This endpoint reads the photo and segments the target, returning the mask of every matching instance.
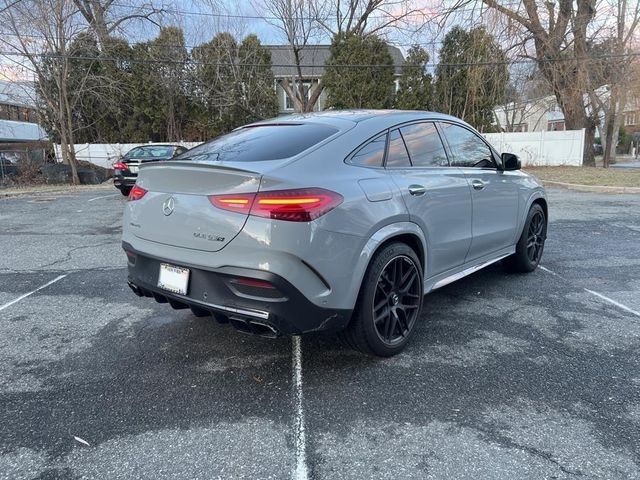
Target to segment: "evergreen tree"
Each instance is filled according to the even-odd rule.
[[[271,66],[270,52],[262,46],[255,35],[247,36],[239,46],[231,33],[223,32],[210,41],[194,49],[192,53],[194,60],[194,94],[201,105],[198,124],[194,127],[208,137],[226,132],[246,123],[277,115],[277,103]]]
[[[271,52],[263,46],[256,35],[248,35],[241,44],[238,51],[242,89],[239,98],[239,109],[238,116],[235,120],[240,124],[276,116],[278,112],[278,105],[274,85],[274,79],[271,65]]]
[[[392,104],[393,96],[394,74],[393,62],[386,43],[374,35],[364,36],[353,34],[348,34],[345,36],[337,35],[332,42],[330,49],[330,57],[326,63],[325,73],[323,77],[323,82],[328,91],[328,99],[327,106],[339,109],[350,108],[389,108]]]
[[[435,96],[437,109],[441,111],[461,118],[477,128],[484,131],[491,129],[494,107],[503,102],[509,77],[505,55],[492,35],[488,34],[484,28],[480,27],[467,31],[457,25],[446,35],[440,52],[439,63],[436,69]]]
[[[402,75],[399,82],[400,86],[399,90],[396,95],[396,108],[411,110],[431,110],[433,101],[433,93],[432,76],[426,72],[426,67],[429,61],[429,54],[421,47],[414,45],[409,50],[402,71]]]

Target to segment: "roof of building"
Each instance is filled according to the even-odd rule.
[[[330,55],[330,45],[308,45],[301,50],[301,62],[303,76],[307,78],[320,77],[324,72],[324,66]],[[271,51],[272,70],[276,78],[288,76],[297,75],[294,58],[291,49],[288,45],[270,45],[266,47]],[[396,74],[401,74],[401,67],[405,61],[402,52],[396,46],[388,46],[389,52],[392,58]]]
[[[35,99],[36,97],[35,86],[33,82],[27,82],[23,81],[19,82],[13,81],[0,80],[0,104],[6,104],[31,108],[35,108]]]
[[[4,120],[0,120],[0,142],[15,142],[34,141],[47,140],[47,134],[39,125],[35,123]]]

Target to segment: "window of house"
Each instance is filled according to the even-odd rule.
[[[374,138],[358,150],[348,161],[350,164],[369,167],[381,167],[384,159],[387,135],[384,133]]]
[[[409,153],[411,164],[418,167],[428,167],[447,166],[449,165],[445,150],[437,130],[434,123],[430,122],[423,122],[401,127],[400,131],[405,142]]]
[[[547,126],[547,130],[550,131],[564,131],[565,129],[565,122],[562,120],[558,121],[552,121],[548,122]]]
[[[385,166],[389,168],[397,168],[410,167],[411,164],[405,143],[399,130],[395,129],[389,133],[389,144]]]
[[[630,112],[632,113],[627,113],[625,116],[625,125],[628,126],[636,126],[638,117],[637,112]]]
[[[496,164],[489,146],[476,134],[470,130],[458,125],[446,123],[441,123],[441,127],[452,154],[451,166],[483,168],[496,168]]]

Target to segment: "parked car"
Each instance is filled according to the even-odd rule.
[[[593,143],[593,151],[595,156],[602,156],[603,154],[603,146],[600,144]]]
[[[333,111],[264,121],[248,125],[193,149],[174,160],[143,167],[124,212],[123,247],[128,258],[128,284],[135,294],[168,303],[174,308],[189,308],[197,315],[214,315],[218,320],[231,322],[238,329],[267,336],[294,335],[325,330],[339,331],[348,344],[371,355],[390,356],[402,351],[415,330],[425,294],[500,260],[512,271],[529,272],[536,268],[542,255],[547,231],[547,199],[539,180],[521,171],[519,158],[509,153],[498,154],[476,130],[457,118],[432,112],[376,111]]]
[[[0,181],[6,177],[15,176],[18,171],[18,164],[17,166],[18,157],[12,152],[0,152]]]
[[[114,171],[114,186],[119,189],[124,196],[128,196],[130,191],[136,180],[140,166],[145,163],[171,159],[189,150],[183,146],[153,144],[136,147],[128,152],[117,162],[113,165]]]

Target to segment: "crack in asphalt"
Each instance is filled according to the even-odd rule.
[[[59,259],[50,263],[41,265],[37,268],[44,268],[49,267],[70,261],[72,258],[72,254],[80,250],[88,248],[92,248],[104,246],[111,244],[117,244],[118,242],[109,241],[107,242],[103,242],[96,244],[86,245],[75,247],[65,252],[65,258]]]

